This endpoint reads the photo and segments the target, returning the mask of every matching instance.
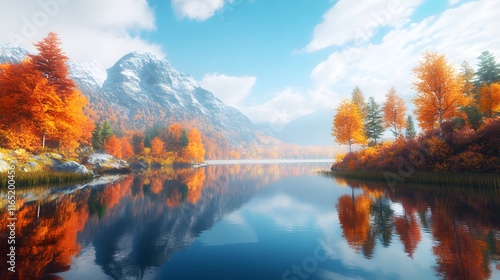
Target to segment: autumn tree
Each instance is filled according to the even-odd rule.
[[[123,158],[130,158],[134,156],[134,149],[132,145],[126,137],[121,137],[120,140],[121,141],[122,155]]]
[[[158,137],[156,137],[152,139],[151,144],[151,154],[155,157],[160,157],[164,155],[165,153],[165,145],[163,141]]]
[[[396,89],[392,86],[386,94],[386,100],[383,106],[382,110],[384,114],[384,122],[385,128],[389,128],[394,135],[396,137],[400,135],[405,124],[406,108],[405,102],[397,93]]]
[[[478,63],[478,69],[476,73],[477,77],[475,83],[476,88],[481,88],[483,84],[491,85],[493,83],[500,81],[500,65],[496,61],[494,55],[488,51],[484,51],[478,58],[479,62]]]
[[[87,101],[78,91],[74,91],[66,96],[64,100],[58,95],[54,86],[50,85],[49,80],[35,67],[31,61],[27,60],[17,64],[9,64],[2,66],[0,73],[0,117],[2,121],[0,127],[0,136],[5,147],[33,149],[40,147],[45,148],[46,140],[54,147],[71,149],[88,140],[93,126],[90,120],[82,113]]]
[[[423,130],[431,130],[437,126],[442,133],[442,122],[460,116],[460,109],[470,104],[469,99],[460,90],[461,81],[453,65],[449,62],[445,56],[434,52],[425,52],[419,65],[413,69],[414,77],[413,87],[417,91],[417,95],[413,102],[416,107],[415,114]]]
[[[337,113],[334,117],[333,122],[332,136],[336,139],[338,143],[343,144],[349,144],[349,150],[351,153],[351,144],[362,144],[366,143],[366,139],[364,133],[363,119],[357,105],[347,99],[342,101],[337,109]]]
[[[204,144],[203,146],[201,135],[196,128],[194,128],[189,131],[187,138],[188,136],[188,143],[183,152],[183,154],[189,161],[193,161],[199,163],[205,162],[204,161],[205,153]]]
[[[105,143],[104,148],[106,152],[107,153],[115,157],[120,158],[122,157],[122,145],[121,147],[122,142],[114,135],[110,136]]]
[[[3,66],[0,75],[0,133],[3,145],[9,148],[19,148],[31,149],[45,145],[45,136],[54,134],[57,130],[56,123],[60,114],[64,113],[64,105],[62,101],[55,93],[54,88],[50,86],[47,79],[43,76],[41,72],[35,70],[29,61],[25,61],[18,64],[8,64]]]
[[[69,68],[66,62],[70,59],[65,54],[60,46],[62,43],[58,35],[53,32],[49,32],[47,37],[34,44],[39,53],[37,54],[30,54],[29,57],[35,66],[35,69],[43,73],[48,80],[50,85],[54,86],[57,93],[63,100],[77,90],[76,85],[73,80],[69,78]]]
[[[479,92],[479,109],[485,116],[489,118],[493,118],[500,110],[500,83],[494,83],[488,86],[485,82],[481,88]]]
[[[365,118],[364,128],[365,132],[366,138],[371,139],[377,144],[377,141],[383,133],[384,129],[382,125],[383,123],[383,118],[379,106],[373,97],[371,96],[366,106],[367,110],[367,114]]]
[[[407,119],[406,120],[405,133],[405,137],[410,140],[415,138],[416,136],[416,132],[413,119],[411,115],[408,115]]]

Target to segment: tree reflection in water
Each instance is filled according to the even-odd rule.
[[[415,253],[422,238],[422,230],[426,229],[431,232],[434,243],[432,250],[437,262],[434,267],[436,275],[443,279],[488,279],[491,275],[490,263],[499,261],[500,227],[500,197],[497,189],[473,189],[455,186],[437,186],[407,185],[390,188],[385,184],[351,179],[335,178],[336,182],[352,188],[353,196],[344,195],[339,198],[337,203],[338,215],[346,242],[357,251],[361,250],[366,258],[372,258],[375,245],[375,236],[379,235],[383,246],[390,246],[394,228],[407,256],[413,258]],[[401,215],[394,216],[391,207],[394,203],[401,203],[403,210]],[[373,193],[383,193],[385,197],[373,197],[368,201],[364,201]],[[362,190],[361,194],[354,196],[354,190]],[[366,218],[368,211],[366,205],[370,205],[370,217]],[[370,220],[369,226],[366,219]],[[500,269],[497,264],[496,269]]]

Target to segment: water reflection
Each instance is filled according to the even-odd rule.
[[[318,262],[317,269],[307,273],[309,279],[335,279],[345,277],[365,279],[410,278],[471,279],[486,279],[498,276],[500,248],[500,190],[412,185],[389,187],[385,184],[342,179],[333,180],[315,175],[311,171],[328,167],[308,164],[247,164],[243,165],[216,165],[193,169],[162,169],[122,177],[110,183],[104,181],[85,186],[74,186],[60,189],[32,188],[17,192],[17,274],[7,274],[6,262],[0,262],[0,279],[164,279],[195,279],[217,275],[218,279],[281,279],[283,273],[313,256],[316,249],[325,239],[332,253],[329,259]],[[5,233],[7,218],[5,199],[0,201],[0,233]],[[7,251],[7,243],[3,238],[0,246],[1,254]]]
[[[383,247],[391,246],[393,236],[396,235],[403,246],[405,253],[412,259],[422,238],[422,233],[431,232],[433,243],[432,252],[435,256],[436,262],[433,268],[436,275],[443,279],[490,279],[494,265],[499,271],[500,227],[500,198],[498,189],[473,189],[456,186],[445,187],[414,185],[397,186],[390,188],[387,184],[348,179],[336,178],[338,184],[352,187],[352,195],[339,196],[337,203],[338,214],[345,240],[357,252],[361,251],[366,258],[372,258],[377,235]],[[401,206],[399,213],[395,214],[393,209]]]
[[[126,176],[112,183],[93,185],[80,190],[81,186],[67,188],[57,191],[39,187],[18,191],[18,206],[16,230],[17,236],[17,262],[18,273],[14,274],[7,273],[6,262],[0,262],[0,279],[23,279],[58,278],[57,274],[69,279],[74,279],[77,275],[74,270],[78,263],[71,267],[74,257],[89,256],[83,248],[93,251],[91,262],[100,267],[95,273],[96,280],[102,278],[100,270],[114,279],[123,279],[131,276],[142,278],[167,261],[176,252],[190,245],[202,231],[208,229],[225,214],[239,208],[260,188],[285,176],[293,176],[310,172],[310,167],[298,166],[258,165],[219,165],[193,169],[165,169],[145,172],[140,174]],[[1,205],[0,226],[3,232],[7,225],[6,205]],[[7,252],[7,242],[1,241],[0,248],[1,252]],[[59,273],[70,270],[74,271],[69,274]]]

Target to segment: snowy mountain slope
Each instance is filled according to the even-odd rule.
[[[7,45],[0,45],[0,63],[7,63],[9,62],[18,63],[20,62],[27,57],[28,51],[22,48],[14,46],[10,44],[5,44]]]
[[[201,131],[210,129],[211,133],[224,133],[232,147],[255,141],[255,126],[248,118],[235,108],[228,106],[210,92],[202,88],[194,78],[178,71],[166,61],[146,52],[132,52],[123,57],[107,70],[97,62],[91,62],[69,61],[70,75],[82,91],[89,99],[89,107],[96,111],[100,121],[107,119],[116,124],[119,128],[130,129],[142,129],[151,122],[167,126],[169,122],[196,119]],[[29,52],[21,48],[3,44],[0,48],[0,63],[13,62],[21,62]]]

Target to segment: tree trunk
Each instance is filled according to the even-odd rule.
[[[42,148],[45,149],[45,144],[46,136],[44,132],[42,142]]]

